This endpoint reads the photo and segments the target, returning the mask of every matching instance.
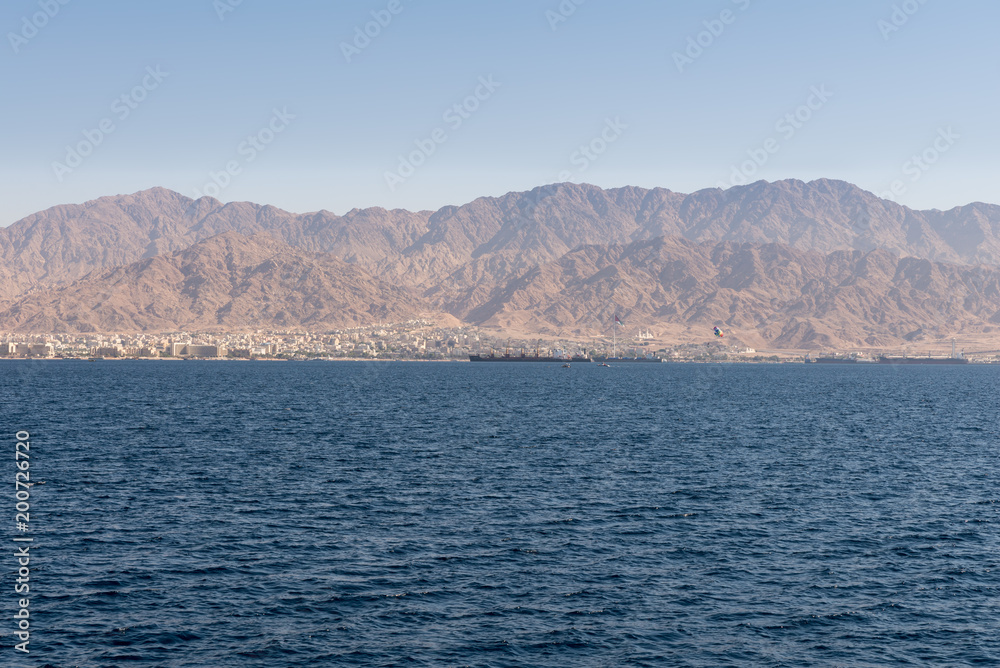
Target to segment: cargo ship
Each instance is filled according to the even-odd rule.
[[[470,362],[533,362],[588,363],[592,361],[589,357],[579,355],[567,357],[541,356],[537,354],[533,355],[527,355],[523,352],[519,355],[512,355],[508,353],[497,355],[493,353],[486,355],[469,355]]]
[[[877,360],[878,364],[905,365],[919,364],[946,365],[963,365],[968,364],[968,360],[964,356],[964,350],[961,354],[957,349],[956,344],[956,339],[952,338],[951,345],[951,355],[948,357],[933,357],[929,355],[925,357],[918,357],[896,356],[881,355]]]
[[[657,356],[635,357],[620,357],[594,356],[593,361],[600,363],[663,363],[665,360]]]
[[[827,355],[826,356],[812,357],[806,356],[805,363],[834,364],[872,364],[878,362],[877,358],[866,356],[849,356]]]
[[[818,357],[806,361],[819,364],[860,364],[867,363],[890,364],[902,364],[906,365],[917,364],[968,364],[968,360],[964,358],[936,357],[925,357],[881,356],[876,359],[844,357]]]
[[[943,364],[950,365],[961,365],[968,364],[968,359],[959,357],[900,357],[880,356],[877,361],[880,364],[904,365],[921,364],[926,364],[939,365]]]

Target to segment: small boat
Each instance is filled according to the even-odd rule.
[[[610,366],[612,366],[605,362],[603,362],[597,366],[602,367],[606,367],[610,368]]]
[[[569,363],[564,363],[562,366],[562,368],[571,368],[571,364]]]

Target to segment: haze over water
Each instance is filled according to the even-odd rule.
[[[32,432],[32,491],[37,563],[33,563],[32,665],[308,666],[313,665],[637,666],[993,664],[1000,662],[997,517],[998,367],[922,367],[778,365],[584,365],[410,364],[404,363],[10,362],[2,398],[12,416],[7,428]]]

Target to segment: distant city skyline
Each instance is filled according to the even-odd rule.
[[[0,226],[46,208],[162,186],[194,198],[206,193],[223,201],[253,201],[300,213],[324,209],[337,213],[373,206],[425,210],[563,181],[691,192],[761,180],[839,178],[910,207],[947,209],[977,201],[1000,203],[993,162],[1000,140],[995,114],[1000,96],[993,83],[1000,50],[994,37],[1000,6],[980,0],[947,4],[925,0],[825,3],[743,0],[669,4],[636,1],[554,0],[481,3],[375,0],[333,4],[309,0],[282,6],[238,0],[181,0],[167,4],[109,0],[98,5],[70,0],[12,0],[0,8],[0,72],[8,92],[6,134],[0,171]]]

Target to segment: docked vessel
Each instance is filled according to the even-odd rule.
[[[528,363],[532,362],[587,363],[591,362],[591,358],[581,355],[577,355],[570,358],[549,356],[542,356],[537,354],[529,355],[523,352],[519,355],[514,355],[507,353],[500,355],[493,353],[486,355],[469,355],[470,362],[523,362]]]
[[[509,342],[502,355],[498,355],[495,350],[491,350],[490,355],[473,354],[469,355],[470,362],[533,362],[550,363],[554,362],[567,363],[577,362],[587,363],[592,360],[584,355],[569,355],[560,350],[554,350],[554,355],[541,356],[540,351],[541,339],[532,354],[528,354],[524,348],[520,348],[520,354],[516,355],[512,354]]]
[[[633,357],[618,357],[596,356],[592,359],[596,362],[603,363],[615,362],[613,363],[664,363],[663,359],[657,356]]]
[[[925,357],[892,356],[882,355],[877,360],[879,364],[902,364],[909,365],[913,364],[954,365],[961,365],[968,364],[968,360],[964,356],[964,351],[960,353],[957,349],[954,337],[951,342],[951,353],[950,357],[933,357],[929,355]]]
[[[947,365],[961,365],[968,364],[968,359],[960,357],[900,357],[880,356],[877,360],[879,364],[906,365],[918,364]]]
[[[893,356],[881,356],[873,360],[848,357],[818,357],[807,361],[819,364],[858,364],[866,362],[870,363],[887,364],[893,365],[898,364],[908,365],[917,364],[945,364],[950,365],[957,364],[959,365],[968,364],[968,360],[964,358],[952,357],[915,357]]]

